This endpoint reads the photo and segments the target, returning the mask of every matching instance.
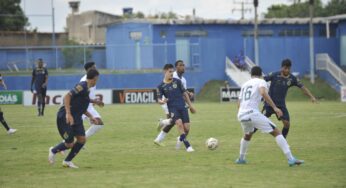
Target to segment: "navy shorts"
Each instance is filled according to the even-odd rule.
[[[290,118],[289,113],[286,107],[287,106],[278,106],[279,109],[283,112],[283,116],[281,117],[277,117],[278,120],[283,120],[290,121]],[[270,117],[273,113],[274,114],[277,116],[275,112],[272,107],[266,104],[265,104],[263,108],[264,108],[264,114],[266,117]]]
[[[184,107],[180,108],[176,108],[172,107],[174,108],[169,108],[169,112],[171,119],[172,117],[173,122],[176,122],[176,120],[181,119],[183,123],[190,123],[188,111],[188,109]]]
[[[75,123],[73,126],[67,124],[65,114],[62,114],[58,113],[57,120],[57,125],[59,133],[66,143],[73,143],[74,141],[74,137],[77,136],[85,136],[85,130],[83,125],[83,121],[77,121],[79,123],[76,123],[76,120],[74,117]]]
[[[43,87],[35,87],[35,88],[37,95],[47,96],[46,95],[47,91],[47,87],[41,88]]]

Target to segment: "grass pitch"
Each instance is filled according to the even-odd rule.
[[[19,106],[2,106],[7,122],[14,128],[20,129],[15,135],[7,135],[1,126],[0,131],[0,187],[94,187],[249,187],[346,187],[346,104],[335,102],[322,102],[318,104],[312,104],[308,102],[288,102],[288,108],[291,114],[292,125],[288,138],[293,154],[307,162],[303,166],[295,167],[288,167],[286,159],[277,146],[274,139],[269,135],[258,133],[254,136],[249,148],[247,165],[235,165],[234,160],[238,157],[239,143],[242,133],[239,124],[236,120],[236,104],[202,103],[194,104],[198,111],[196,115],[191,115],[192,127],[189,139],[197,152],[188,153],[183,150],[178,151],[174,150],[177,132],[174,127],[165,140],[166,147],[158,147],[152,143],[157,133],[156,128],[157,118],[165,117],[159,105],[110,105],[98,110],[101,114],[105,123],[105,128],[89,139],[86,145],[86,150],[82,150],[74,161],[81,169],[67,169],[60,166],[64,156],[57,155],[57,163],[53,166],[48,165],[47,158],[48,148],[61,141],[56,126],[56,114],[58,107],[48,107],[44,117],[36,117],[36,108]],[[210,137],[216,137],[220,143],[219,148],[214,151],[207,150],[204,144],[205,140]],[[282,124],[271,118],[281,130]],[[84,125],[88,129],[88,122]]]

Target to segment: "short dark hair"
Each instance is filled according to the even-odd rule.
[[[173,69],[175,67],[171,64],[165,64],[163,68],[163,70]]]
[[[90,61],[92,62],[87,62],[84,66],[84,68],[86,71],[90,68],[95,65],[95,62]]]
[[[290,59],[284,59],[282,62],[281,67],[291,67],[292,64]]]
[[[251,76],[262,76],[262,69],[258,66],[254,66],[251,70]]]
[[[87,74],[87,79],[93,79],[97,76],[99,76],[99,72],[97,71],[98,70],[92,69],[88,71]]]
[[[180,62],[183,63],[184,63],[183,60],[177,60],[175,63],[175,67],[177,67]]]

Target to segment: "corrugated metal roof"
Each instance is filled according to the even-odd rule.
[[[114,22],[98,25],[101,27],[106,27],[110,25],[128,23],[146,23],[156,25],[182,25],[205,24],[238,24],[243,25],[250,24],[254,24],[254,20],[252,19],[237,20],[229,19],[204,19],[199,18],[195,19],[188,20],[174,19],[134,19],[118,20]],[[260,24],[308,24],[311,18],[271,18],[269,19],[262,19],[257,22]],[[325,24],[328,20],[330,24],[331,23],[336,23],[340,20],[346,19],[346,14],[338,15],[330,17],[317,17],[313,18],[313,24]]]

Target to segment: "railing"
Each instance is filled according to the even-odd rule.
[[[331,59],[329,55],[325,53],[321,53],[316,55],[316,69],[319,70],[324,70],[329,72],[338,82],[344,86],[346,86],[346,74],[341,68],[337,66],[333,60]]]
[[[251,59],[246,56],[245,57],[245,62],[247,66],[247,70],[250,71],[252,67],[256,66],[255,62],[254,64],[253,61]]]

